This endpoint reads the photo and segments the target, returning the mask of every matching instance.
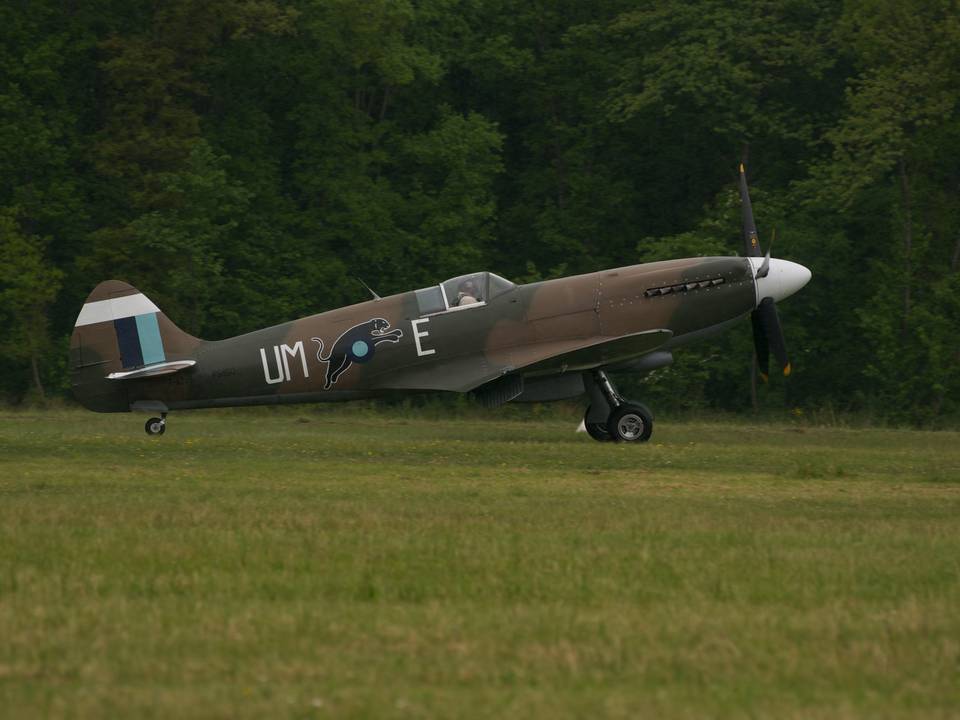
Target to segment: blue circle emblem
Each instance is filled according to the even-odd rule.
[[[351,349],[353,354],[358,358],[362,358],[366,356],[369,352],[369,346],[366,341],[360,340],[356,340],[353,344]]]

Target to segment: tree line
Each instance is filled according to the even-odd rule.
[[[731,4],[707,0],[289,0],[198,0],[66,2],[2,0],[0,18],[0,389],[9,402],[69,393],[67,346],[77,311],[93,285],[106,278],[126,279],[147,294],[181,327],[200,337],[221,338],[361,300],[367,294],[357,277],[386,295],[482,268],[522,282],[665,258],[741,252],[736,167],[746,157],[762,245],[813,270],[812,284],[780,308],[796,374],[751,394],[749,323],[715,341],[678,353],[676,365],[647,379],[636,392],[679,407],[837,409],[921,424],[940,423],[960,413],[960,16],[956,2],[941,0],[749,0]]]

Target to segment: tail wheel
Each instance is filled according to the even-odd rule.
[[[148,435],[160,435],[164,434],[166,424],[164,419],[154,417],[146,421],[145,426],[145,430]]]
[[[606,429],[611,439],[618,442],[644,442],[650,439],[653,428],[653,419],[649,410],[640,405],[621,405],[612,412],[607,422]]]

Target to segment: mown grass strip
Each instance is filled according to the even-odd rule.
[[[144,437],[139,416],[100,416],[77,412],[0,414],[0,700],[12,716],[355,717],[523,717],[763,715],[784,717],[949,716],[960,706],[960,436],[955,434],[664,423],[646,447],[600,445],[572,432],[575,423],[537,420],[446,421],[309,411],[177,414],[163,438]]]

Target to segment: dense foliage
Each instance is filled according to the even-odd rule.
[[[516,0],[256,0],[73,3],[5,0],[0,9],[0,389],[13,402],[33,394],[67,393],[66,345],[78,308],[97,281],[122,277],[148,294],[183,328],[216,339],[359,300],[366,296],[357,276],[386,295],[480,268],[522,281],[676,256],[736,253],[740,248],[735,169],[747,153],[758,223],[765,246],[776,228],[775,254],[810,266],[815,278],[800,296],[780,306],[796,374],[759,390],[759,405],[864,411],[925,424],[960,413],[960,15],[948,0],[754,0],[733,4],[704,0],[520,2]],[[677,404],[741,409],[751,407],[749,327],[678,356],[677,366],[648,380],[645,392]]]

